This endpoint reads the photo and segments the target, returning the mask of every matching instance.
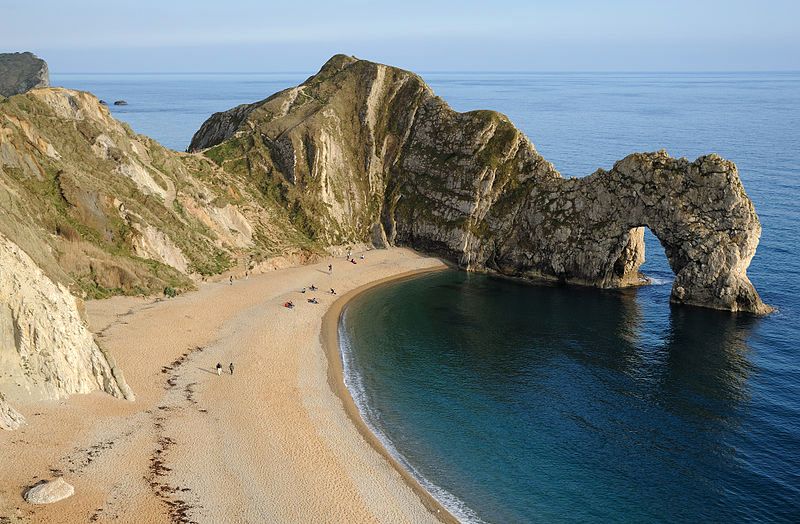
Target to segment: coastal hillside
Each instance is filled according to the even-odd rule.
[[[75,294],[91,299],[120,294],[154,294],[169,288],[179,291],[192,288],[196,279],[237,267],[245,270],[268,258],[291,253],[312,254],[319,249],[289,221],[282,209],[251,179],[222,171],[204,157],[171,151],[114,119],[92,94],[59,88],[42,88],[0,101],[0,232],[21,247],[52,279],[69,286]]]
[[[490,111],[455,112],[416,75],[403,70],[338,54],[304,83],[257,102],[209,117],[194,136],[188,151],[201,151],[230,175],[244,177],[276,197],[297,227],[324,244],[371,241],[374,245],[401,244],[444,257],[471,271],[492,271],[522,278],[547,279],[606,288],[642,284],[639,268],[644,260],[644,227],[649,227],[661,242],[676,277],[670,298],[674,302],[734,311],[768,312],[745,272],[754,255],[762,227],[742,185],[735,165],[712,154],[693,161],[670,158],[665,151],[630,155],[613,166],[581,179],[564,179],[504,115]]]
[[[79,300],[120,295],[175,294],[193,288],[198,280],[228,271],[243,273],[271,265],[277,256],[298,263],[311,261],[341,244],[403,245],[453,261],[464,269],[610,288],[644,283],[638,269],[644,260],[644,227],[649,227],[661,242],[676,276],[671,295],[672,302],[757,314],[769,312],[745,274],[761,235],[760,223],[733,164],[712,154],[693,161],[671,158],[665,152],[637,153],[582,179],[564,179],[504,115],[491,111],[455,112],[414,73],[338,54],[304,83],[258,102],[213,115],[194,136],[188,153],[172,152],[113,118],[105,105],[89,93],[45,86],[0,100],[0,239],[5,253],[0,313],[5,375],[0,383],[0,393],[46,398],[98,389],[123,397],[132,397],[120,374],[86,333]],[[3,424],[12,428],[20,419],[4,403]]]
[[[322,250],[290,221],[281,207],[249,179],[224,172],[204,157],[170,151],[111,117],[107,108],[89,93],[57,88],[40,88],[0,100],[0,370],[0,428],[15,429],[25,420],[10,406],[28,400],[51,399],[98,390],[129,400],[134,396],[113,360],[93,340],[82,313],[82,300],[117,295],[173,295],[195,287],[197,280],[229,270],[245,272],[272,258],[282,256],[299,263],[312,259]]]

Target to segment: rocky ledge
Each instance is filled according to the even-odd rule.
[[[665,151],[633,154],[616,163],[610,171],[600,170],[584,178],[565,178],[536,151],[532,143],[504,115],[491,111],[455,112],[414,73],[338,54],[305,82],[261,101],[212,115],[194,136],[189,150],[203,152],[229,173],[249,178],[283,205],[296,225],[322,244],[369,241],[377,245],[399,244],[447,257],[465,269],[609,288],[642,284],[639,268],[644,261],[643,228],[647,227],[660,239],[675,275],[671,298],[674,303],[759,314],[770,312],[745,274],[759,241],[761,226],[733,163],[711,154],[693,161],[671,158]]]
[[[0,96],[8,97],[18,94],[24,93],[33,88],[49,86],[49,75],[47,63],[28,51],[21,53],[0,53]]]

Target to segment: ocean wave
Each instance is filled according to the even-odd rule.
[[[392,457],[400,463],[428,493],[461,522],[471,524],[487,524],[462,500],[440,486],[432,482],[419,472],[397,448],[381,427],[380,422],[380,414],[370,407],[367,401],[367,396],[363,378],[355,367],[352,345],[345,328],[347,312],[345,307],[338,328],[339,346],[343,364],[343,373],[344,383],[351,395],[363,421]]]
[[[656,286],[665,285],[671,285],[674,280],[674,277],[661,277],[650,275],[645,275],[650,285]]]

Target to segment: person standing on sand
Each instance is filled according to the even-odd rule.
[[[231,286],[233,283],[233,279],[232,275],[231,274],[229,281]]]
[[[332,264],[329,264],[328,267],[329,274],[332,274]]]
[[[234,373],[234,365],[232,362],[229,364],[230,374],[232,377]]]
[[[216,369],[218,376],[221,376],[222,368],[222,367],[221,363],[217,363],[216,368]]]

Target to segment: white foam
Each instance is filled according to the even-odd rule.
[[[460,499],[445,489],[435,484],[422,475],[398,450],[382,429],[380,423],[380,414],[368,405],[363,378],[354,365],[354,359],[351,342],[347,335],[345,327],[346,323],[347,308],[344,309],[338,328],[340,351],[342,357],[344,382],[351,395],[363,421],[394,459],[398,461],[417,481],[427,492],[461,522],[472,524],[487,524],[479,516]]]

